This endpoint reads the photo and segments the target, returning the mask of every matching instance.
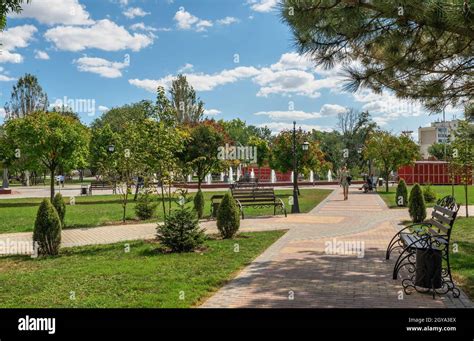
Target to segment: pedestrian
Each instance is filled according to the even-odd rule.
[[[340,172],[340,175],[339,182],[343,189],[344,200],[348,200],[348,193],[351,179],[350,174],[345,164]]]

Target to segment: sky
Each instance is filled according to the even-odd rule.
[[[369,111],[373,118],[382,128],[398,133],[404,130],[413,130],[415,139],[418,127],[440,119],[442,115],[430,115],[417,103],[397,100],[391,93],[375,94],[365,88],[353,93],[343,92],[344,76],[339,65],[330,70],[325,70],[297,53],[290,30],[281,20],[277,8],[277,0],[32,0],[19,15],[9,15],[6,29],[0,33],[0,104],[6,103],[17,79],[28,72],[37,76],[52,105],[65,104],[78,112],[83,122],[88,124],[111,108],[147,99],[154,100],[157,86],[169,87],[173,78],[180,73],[185,74],[205,104],[207,117],[226,120],[238,118],[256,126],[267,126],[274,132],[291,127],[293,119],[305,130],[315,129],[329,131],[337,128],[337,114],[352,108]],[[446,118],[461,117],[461,111],[455,108],[447,108]],[[5,115],[4,109],[0,109],[0,123]]]

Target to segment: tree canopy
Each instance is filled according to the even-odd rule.
[[[342,63],[348,77],[346,89],[355,91],[361,87],[366,87],[378,92],[388,88],[400,98],[419,100],[431,111],[439,111],[448,104],[457,105],[473,99],[474,87],[474,10],[471,1],[464,0],[414,1],[404,0],[372,1],[337,0],[283,0],[281,14],[283,19],[292,29],[296,45],[301,53],[308,55],[318,64],[331,69],[338,63]]]
[[[0,30],[3,30],[6,25],[7,15],[8,14],[13,12],[14,13],[18,13],[22,11],[21,5],[24,3],[28,3],[32,1],[30,0],[4,0],[0,1]]]

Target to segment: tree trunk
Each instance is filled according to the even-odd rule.
[[[386,189],[387,194],[389,191],[389,171],[387,171],[386,174],[385,182],[387,183],[385,185]]]
[[[468,206],[469,206],[468,199],[468,179],[466,176],[466,180],[464,185],[465,193],[465,199],[466,213],[466,217],[469,217]]]
[[[79,172],[79,178],[80,182],[83,182],[84,175],[84,171],[82,168]]]
[[[50,199],[52,202],[55,194],[55,180],[54,176],[55,172],[55,167],[50,169],[51,176],[50,177]]]
[[[9,188],[8,170],[8,168],[5,167],[3,170],[3,177],[2,188],[7,189],[5,188]]]

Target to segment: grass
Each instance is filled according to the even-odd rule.
[[[458,218],[455,223],[451,237],[452,243],[457,243],[458,252],[453,252],[451,259],[451,266],[454,278],[461,286],[468,296],[472,299],[474,299],[474,217],[468,218]]]
[[[121,201],[120,196],[106,195],[100,196],[75,197],[76,205],[67,205],[65,223],[67,228],[95,227],[110,224],[117,224],[121,223],[122,215]],[[24,199],[0,199],[0,233],[29,232],[33,230],[37,210],[42,199],[40,198],[28,198]],[[300,204],[300,208],[301,212],[308,212],[325,198],[332,191],[321,189],[301,189]],[[273,208],[254,208],[250,207],[245,209],[246,218],[262,215],[269,215],[273,214]],[[131,200],[127,207],[127,222],[137,222],[134,209],[135,203]],[[206,202],[205,209],[206,214],[210,214],[210,199],[212,195],[224,192],[204,192]],[[292,190],[277,190],[276,193],[287,205],[288,197],[292,194]],[[163,216],[160,202],[153,220],[147,221],[150,222],[163,219]],[[70,202],[67,196],[65,200],[67,204]],[[173,202],[172,207],[177,206]],[[290,212],[289,208],[286,209]]]
[[[390,208],[394,208],[398,207],[395,201],[396,186],[392,187],[389,187],[389,192],[382,191],[381,189],[378,193]],[[452,189],[450,185],[442,185],[438,186],[432,185],[431,187],[437,194],[437,200],[445,196],[452,194]],[[460,185],[455,186],[454,196],[455,196],[457,202],[461,204],[465,204],[465,200],[464,187]],[[474,205],[474,186],[470,185],[472,186],[468,186],[468,205]],[[433,203],[426,203],[427,207],[432,207],[436,203],[432,202]],[[413,186],[408,186],[408,193],[410,191]]]
[[[93,308],[184,308],[196,305],[231,279],[241,269],[248,264],[284,234],[284,230],[241,234],[233,240],[207,240],[205,251],[200,253],[166,254],[157,252],[158,244],[141,241],[130,242],[130,252],[125,252],[124,243],[63,249],[58,257],[34,259],[24,256],[0,258],[0,308],[63,308],[70,307]],[[234,252],[235,243],[239,243],[239,252]]]

